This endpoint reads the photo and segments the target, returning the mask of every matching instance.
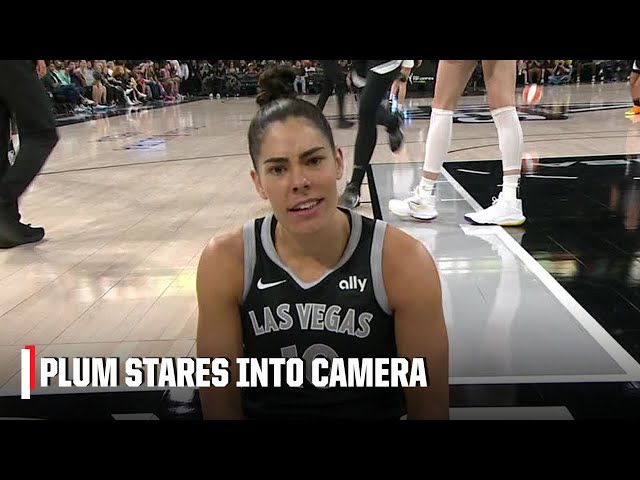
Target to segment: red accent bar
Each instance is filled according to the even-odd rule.
[[[30,389],[33,390],[36,388],[35,375],[36,375],[35,368],[35,345],[25,345],[25,349],[29,349],[30,351]]]

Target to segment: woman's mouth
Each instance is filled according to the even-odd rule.
[[[306,216],[311,215],[317,211],[320,204],[322,203],[323,199],[311,199],[303,202],[298,203],[289,209],[289,212],[297,216]]]

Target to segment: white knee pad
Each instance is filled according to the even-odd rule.
[[[423,170],[428,172],[439,173],[448,152],[451,143],[453,116],[454,111],[432,108],[425,149],[425,157]]]
[[[491,114],[497,129],[503,167],[503,171],[521,169],[521,162],[523,147],[523,134],[519,118],[515,107],[511,106],[491,110]]]

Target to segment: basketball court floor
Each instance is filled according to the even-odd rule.
[[[623,116],[630,104],[627,84],[546,86],[540,105],[519,107],[525,141],[521,192],[527,224],[516,228],[469,226],[463,214],[488,206],[500,190],[501,168],[496,131],[483,96],[465,97],[455,115],[452,146],[437,186],[439,218],[430,224],[398,219],[387,210],[388,199],[405,197],[419,181],[429,120],[431,98],[411,98],[405,116],[406,148],[392,155],[381,127],[360,212],[389,222],[423,241],[436,260],[440,271],[450,343],[451,419],[563,419],[640,418],[640,123]],[[201,250],[211,237],[268,212],[268,205],[257,196],[249,175],[251,164],[245,135],[256,107],[253,97],[222,101],[207,99],[155,109],[132,109],[125,114],[60,127],[61,141],[22,202],[23,221],[46,227],[45,241],[0,252],[0,417],[43,418],[199,418],[198,394],[194,389],[122,391],[35,390],[30,401],[20,400],[20,349],[35,344],[38,357],[154,357],[195,356],[196,311],[195,276]],[[356,130],[333,130],[351,171]],[[325,111],[333,125],[337,123],[335,98],[330,99]],[[346,106],[356,119],[357,103],[349,96]]]

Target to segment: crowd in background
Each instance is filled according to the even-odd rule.
[[[318,60],[49,60],[47,73],[42,80],[52,99],[56,113],[79,113],[101,109],[136,106],[156,101],[170,102],[183,100],[185,96],[203,96],[233,97],[257,94],[259,76],[266,69],[275,65],[289,65],[297,72],[293,87],[302,95],[319,93],[322,74],[322,69]],[[554,85],[558,84],[627,81],[631,67],[631,61],[623,60],[518,60],[517,65],[518,85],[533,83]],[[468,86],[483,86],[482,66],[480,62]],[[352,87],[349,80],[350,60],[340,60],[349,91]]]
[[[597,83],[627,81],[633,61],[629,60],[519,60],[517,64],[518,84],[523,85],[531,83],[557,85],[575,83]]]
[[[255,93],[259,75],[267,68],[274,65],[291,65],[296,71],[295,87],[300,94],[307,94],[312,81],[310,76],[321,72],[319,61],[305,60],[49,60],[47,73],[42,80],[54,103],[76,113],[80,113],[93,108],[107,108],[117,106],[135,106],[154,101],[180,101],[186,96],[197,96],[212,95],[229,97]],[[344,61],[345,75],[348,70],[348,61]]]

